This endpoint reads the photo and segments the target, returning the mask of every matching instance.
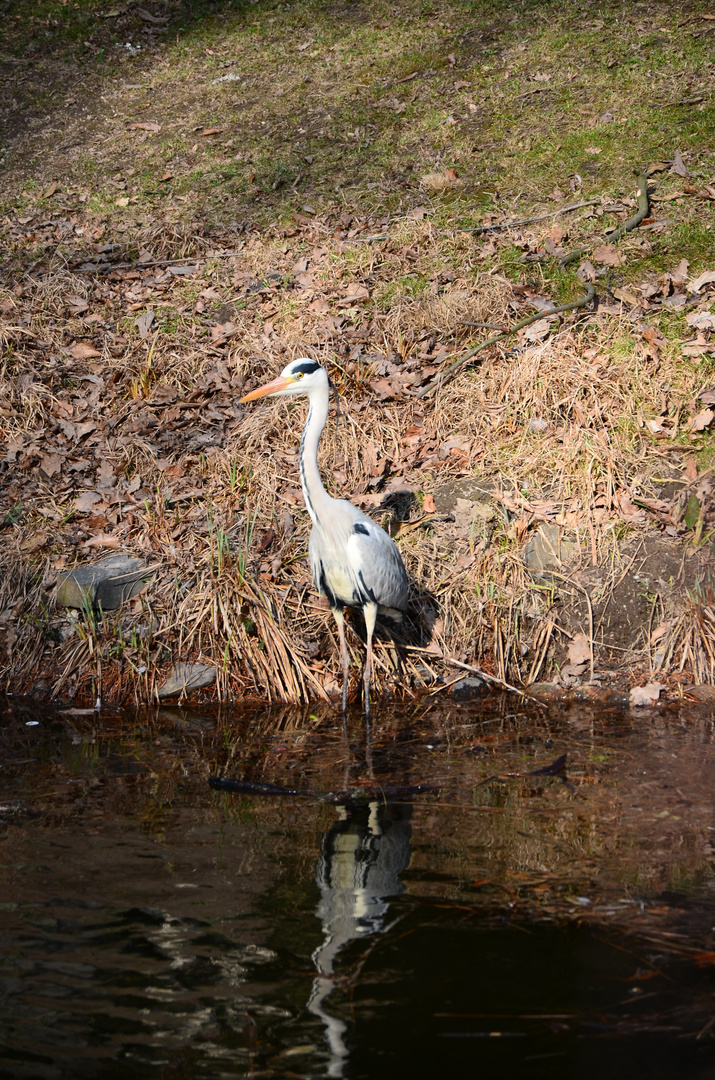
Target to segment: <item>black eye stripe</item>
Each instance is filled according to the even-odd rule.
[[[320,365],[315,362],[308,361],[292,369],[294,375],[298,373],[309,374],[313,373],[318,370]]]

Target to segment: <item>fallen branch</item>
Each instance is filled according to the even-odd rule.
[[[450,380],[479,352],[498,341],[539,320],[550,315],[559,314],[586,306],[593,298],[596,290],[592,284],[586,284],[586,294],[578,300],[565,305],[559,306],[548,312],[540,311],[533,315],[521,320],[508,329],[486,340],[455,361],[417,392],[416,397],[426,397],[435,392],[443,385]]]
[[[649,201],[647,187],[647,177],[644,171],[638,178],[639,197],[638,202],[639,210],[621,226],[606,233],[604,237],[593,237],[589,243],[565,255],[559,262],[559,266],[563,268],[577,260],[584,254],[592,250],[594,245],[606,241],[613,243],[622,236],[636,228],[647,215],[649,211]]]
[[[476,675],[500,688],[516,694],[537,705],[541,708],[546,708],[547,706],[537,698],[532,696],[522,689],[506,682],[485,672],[480,668],[459,661],[451,657],[443,657],[443,662]]]
[[[201,264],[213,259],[226,258],[240,254],[233,250],[230,252],[223,252],[194,257],[188,257],[173,259],[160,259],[144,261],[139,260],[119,263],[114,262],[98,263],[87,262],[72,268],[74,272],[80,273],[84,272],[102,274],[117,270],[130,269],[142,269],[154,267],[189,266],[196,266],[197,271]]]
[[[587,201],[562,207],[546,213],[525,219],[471,228],[458,228],[441,231],[445,233],[479,233],[518,227],[541,221],[555,216],[600,203],[600,199],[593,199]]]

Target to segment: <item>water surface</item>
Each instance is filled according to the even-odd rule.
[[[525,712],[509,698],[495,697],[468,708],[429,702],[407,707],[376,707],[371,740],[358,713],[350,717],[347,738],[334,711],[254,709],[216,714],[174,710],[110,717],[40,711],[12,699],[1,711],[0,1076],[29,1078],[412,1077],[456,1076],[601,1077],[715,1077],[715,912],[713,860],[715,753],[712,715],[686,708],[626,713],[583,704]],[[283,787],[304,795],[262,795],[212,790],[212,774]],[[348,790],[363,792],[345,806],[319,797]],[[542,772],[566,753],[566,775]]]

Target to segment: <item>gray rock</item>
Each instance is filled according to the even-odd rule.
[[[212,685],[216,679],[216,671],[214,667],[197,663],[178,663],[173,666],[170,675],[158,690],[158,695],[161,699],[175,696],[204,687]]]
[[[478,676],[474,675],[461,679],[453,685],[450,691],[450,696],[456,700],[460,701],[473,699],[481,696],[488,690],[488,686],[485,680]]]
[[[576,545],[562,538],[560,529],[552,523],[543,523],[531,537],[525,545],[522,554],[522,561],[529,570],[535,572],[534,576],[543,577],[542,571],[554,570],[559,571],[566,565],[576,552]]]
[[[527,686],[526,690],[531,697],[534,697],[542,701],[553,701],[565,697],[565,692],[563,688],[554,682],[539,682]]]
[[[477,479],[468,477],[453,480],[435,490],[434,495],[435,504],[439,513],[451,513],[455,508],[459,499],[467,500],[473,503],[481,503],[489,506],[490,514],[495,514],[496,510],[492,502],[492,492]]]
[[[156,568],[147,566],[143,561],[121,554],[107,557],[98,563],[78,567],[60,577],[57,594],[57,603],[61,606],[80,609],[89,606],[94,610],[117,610],[124,601],[134,597],[143,590]]]

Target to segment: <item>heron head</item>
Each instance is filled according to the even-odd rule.
[[[316,362],[308,358],[297,358],[287,365],[278,377],[269,383],[255,389],[240,399],[241,402],[248,402],[266,396],[284,396],[303,393],[307,394],[319,387],[327,386],[328,379],[326,371]]]

